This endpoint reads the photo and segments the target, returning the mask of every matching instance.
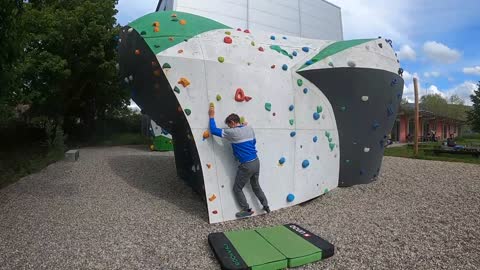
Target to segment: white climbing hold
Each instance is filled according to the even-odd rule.
[[[130,81],[133,81],[134,77],[133,79],[133,75],[130,75],[129,78]]]
[[[349,67],[356,67],[356,63],[353,61],[348,61],[347,63]]]
[[[367,96],[362,96],[361,100],[362,98],[362,102],[363,100],[365,102],[369,100],[369,97]]]
[[[129,83],[129,81],[128,77],[125,77],[124,81],[127,83]]]
[[[133,30],[133,28],[129,28],[128,31],[128,33],[131,33]]]
[[[370,148],[366,147],[364,149],[365,154],[366,153],[370,152]]]

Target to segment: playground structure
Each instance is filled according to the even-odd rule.
[[[231,113],[238,113],[244,122],[253,127],[256,133],[258,154],[261,163],[260,182],[273,210],[295,205],[317,197],[337,187],[368,183],[377,178],[381,167],[384,146],[395,119],[403,89],[402,71],[390,41],[382,38],[344,41],[330,41],[301,38],[245,29],[236,29],[196,15],[178,12],[156,12],[142,17],[123,29],[119,39],[120,72],[126,84],[130,85],[133,100],[157,123],[172,135],[178,175],[206,199],[211,223],[233,220],[238,209],[232,191],[237,165],[228,142],[211,136],[208,125],[208,107],[211,102],[215,103],[217,123],[221,123]],[[249,186],[245,187],[247,198],[256,214],[262,213],[261,208]]]

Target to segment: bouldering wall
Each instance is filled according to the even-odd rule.
[[[241,29],[234,29],[203,17],[185,13],[159,12],[144,16],[123,29],[120,38],[120,71],[125,82],[132,90],[132,98],[157,123],[172,134],[178,175],[205,197],[211,223],[235,219],[235,213],[239,210],[232,192],[237,163],[234,159],[229,142],[211,136],[208,130],[208,107],[211,102],[215,104],[217,125],[222,126],[225,118],[231,113],[236,113],[255,130],[261,167],[260,182],[273,210],[291,206],[317,197],[340,185],[370,182],[380,165],[383,152],[378,138],[372,139],[370,133],[375,125],[375,136],[383,135],[393,122],[396,112],[398,90],[403,88],[403,81],[398,74],[399,66],[392,48],[382,39],[357,40],[344,43],[307,39]],[[256,215],[263,213],[249,185],[244,189],[248,200]],[[343,152],[342,146],[354,137],[359,147]],[[348,156],[352,168],[343,166],[344,155]],[[379,107],[390,106],[393,112],[386,114]],[[353,136],[349,124],[360,131]],[[361,132],[360,122],[370,124]],[[349,117],[340,114],[348,111]],[[376,84],[367,84],[374,79]],[[354,171],[363,170],[363,175]],[[343,175],[341,169],[349,172]],[[369,102],[363,101],[367,95]]]
[[[152,136],[152,143],[150,147],[151,151],[173,151],[173,147],[172,136],[165,130],[158,125],[152,120],[151,121],[151,126],[150,124]]]

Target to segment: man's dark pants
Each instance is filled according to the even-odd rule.
[[[244,186],[250,181],[251,186],[254,193],[264,207],[268,207],[268,202],[264,193],[259,185],[259,181],[260,163],[258,158],[252,161],[239,164],[233,190],[236,197],[238,203],[242,209],[242,210],[246,210],[250,209],[249,205],[243,192]]]

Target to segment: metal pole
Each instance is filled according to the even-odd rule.
[[[418,78],[414,78],[413,80],[414,84],[415,105],[415,116],[414,120],[415,124],[414,139],[414,156],[417,157],[418,155],[418,141],[419,121],[419,107],[418,88]]]

